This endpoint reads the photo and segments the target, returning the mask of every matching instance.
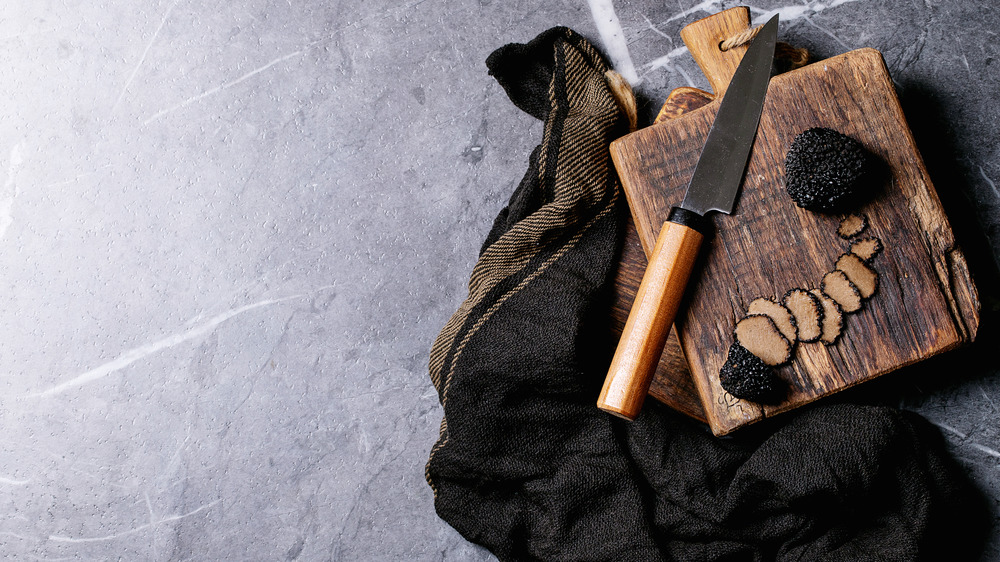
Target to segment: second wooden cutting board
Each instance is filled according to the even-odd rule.
[[[675,329],[706,419],[716,434],[723,435],[747,424],[795,407],[973,340],[978,326],[978,296],[907,126],[880,53],[863,48],[773,77],[739,201],[733,215],[716,217],[717,235],[705,244]],[[733,338],[733,328],[755,297],[779,298],[791,288],[814,289],[850,244],[835,234],[842,215],[822,215],[796,207],[784,191],[784,158],[793,137],[811,127],[829,127],[857,139],[884,162],[889,173],[879,193],[856,212],[868,217],[867,235],[881,238],[886,250],[872,263],[881,283],[877,293],[857,313],[846,315],[843,334],[836,345],[798,344],[791,363],[777,370],[791,388],[786,401],[770,407],[734,398],[719,386],[718,374]],[[670,208],[681,201],[718,107],[719,98],[690,112],[681,107],[673,116],[612,143],[611,152],[629,202],[639,240],[648,254]],[[724,90],[745,49],[718,50],[719,43],[750,26],[747,8],[734,8],[690,25],[681,34],[717,94]],[[652,390],[674,392],[681,410],[700,418],[684,399],[689,395],[681,368],[675,374],[659,371]],[[669,346],[661,366],[675,361]],[[620,278],[627,286],[633,279],[627,275]]]

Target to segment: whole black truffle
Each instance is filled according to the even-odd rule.
[[[829,213],[845,211],[862,203],[873,193],[873,179],[876,174],[877,161],[860,142],[833,129],[816,127],[808,129],[796,136],[787,152],[785,162],[785,180],[788,194],[798,206],[812,211]]]
[[[760,403],[771,404],[779,402],[784,398],[786,391],[783,383],[769,366],[737,342],[734,342],[729,349],[727,360],[720,370],[719,377],[722,388],[736,397]]]

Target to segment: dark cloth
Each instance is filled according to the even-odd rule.
[[[603,76],[609,66],[588,42],[570,30],[556,27],[526,45],[507,45],[489,56],[487,66],[517,106],[546,121],[542,142],[532,154],[526,175],[493,225],[471,276],[468,296],[440,334],[431,351],[430,372],[445,412],[441,433],[425,469],[439,515],[469,540],[483,545],[504,560],[957,560],[973,558],[981,545],[986,517],[981,500],[946,454],[940,433],[917,415],[883,407],[837,404],[806,408],[764,428],[751,428],[724,439],[713,437],[704,426],[650,400],[638,420],[628,423],[598,410],[595,404],[614,345],[607,336],[609,298],[627,211],[606,146],[628,129]]]

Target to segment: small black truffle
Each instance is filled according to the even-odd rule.
[[[863,215],[850,214],[843,219],[838,227],[837,234],[842,238],[846,240],[850,239],[862,233],[867,228],[868,224],[867,217]]]
[[[768,365],[737,342],[734,342],[729,349],[727,360],[720,370],[719,376],[721,387],[735,397],[760,403],[773,404],[780,402],[787,393],[782,381]]]
[[[875,237],[869,237],[857,241],[852,244],[850,248],[850,252],[856,255],[867,263],[869,263],[883,250],[883,246],[881,240]]]
[[[817,127],[801,132],[793,141],[785,158],[785,181],[788,194],[797,205],[810,211],[830,213],[848,210],[865,201],[871,194],[878,161],[856,140],[832,129]]]

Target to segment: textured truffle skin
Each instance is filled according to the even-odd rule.
[[[816,127],[802,132],[793,141],[785,158],[785,180],[787,193],[797,205],[810,211],[828,213],[846,211],[860,204],[870,196],[873,189],[870,181],[875,174],[876,161],[860,142],[832,129]]]
[[[730,347],[726,362],[720,370],[719,378],[722,388],[735,397],[760,403],[773,404],[780,402],[786,394],[786,390],[782,382],[770,367],[736,341]]]

